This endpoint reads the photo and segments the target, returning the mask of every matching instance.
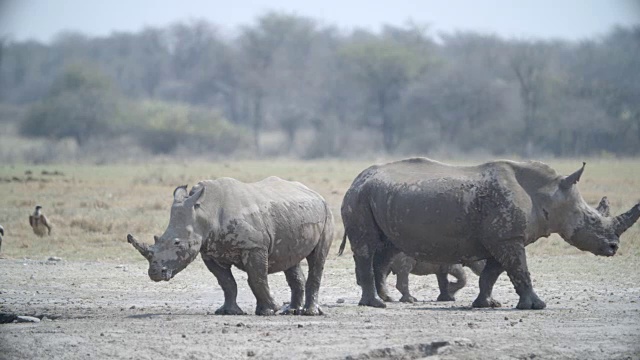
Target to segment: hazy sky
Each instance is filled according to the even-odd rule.
[[[440,31],[471,30],[492,33],[507,37],[561,38],[573,40],[593,37],[604,34],[614,25],[628,26],[640,23],[640,0],[446,0],[439,1],[417,0],[395,0],[391,1],[361,0],[185,0],[181,1],[157,0],[0,0],[0,35],[10,35],[13,40],[35,39],[48,42],[57,33],[63,30],[76,30],[91,35],[105,36],[114,31],[137,31],[148,25],[161,26],[182,20],[204,18],[229,30],[236,29],[238,25],[251,24],[256,17],[270,10],[274,10],[311,17],[344,29],[363,27],[377,31],[381,24],[402,25],[409,19],[421,24],[429,24],[434,34]]]

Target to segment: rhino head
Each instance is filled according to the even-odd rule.
[[[557,232],[565,241],[581,250],[590,252],[596,255],[607,256],[614,256],[618,249],[620,236],[636,222],[640,216],[640,204],[636,204],[628,211],[617,216],[611,216],[607,196],[603,197],[596,209],[590,207],[583,199],[579,193],[576,186],[584,170],[585,162],[582,167],[571,175],[558,179],[558,184],[551,195],[550,210],[545,210],[545,214],[548,218],[552,232]]]
[[[154,236],[154,244],[150,246],[135,239],[131,234],[127,235],[127,241],[133,245],[149,262],[148,276],[154,281],[168,281],[195,259],[200,250],[203,240],[202,236],[203,232],[199,214],[202,210],[200,200],[204,192],[204,186],[194,186],[191,194],[187,193],[187,185],[175,189],[173,193],[174,199],[171,209],[169,225],[161,236]]]

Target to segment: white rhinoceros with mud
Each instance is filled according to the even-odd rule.
[[[155,236],[155,243],[149,246],[136,240],[131,234],[127,236],[128,241],[149,261],[148,276],[155,281],[168,281],[192,262],[199,253],[207,267],[216,277],[224,293],[224,304],[214,313],[234,315],[244,313],[236,302],[237,286],[231,271],[232,265],[247,272],[249,285],[258,302],[254,313],[261,315],[272,315],[279,309],[269,290],[267,274],[283,271],[291,290],[291,300],[284,312],[286,314],[322,315],[318,302],[318,294],[324,265],[333,237],[333,217],[324,199],[318,194],[300,183],[286,181],[274,176],[255,183],[245,183],[229,178],[203,181],[194,186],[188,194],[186,185],[176,188],[168,227],[160,237]],[[308,277],[306,281],[299,262],[306,258],[308,263]]]
[[[392,257],[400,251],[420,261],[447,264],[464,263],[484,259],[488,260],[479,280],[480,293],[472,305],[479,308],[501,306],[491,295],[494,284],[501,273],[506,271],[519,296],[518,309],[543,309],[546,305],[534,292],[526,260],[525,247],[540,238],[556,233],[573,246],[596,255],[613,256],[617,251],[621,234],[634,224],[640,216],[640,203],[625,213],[615,217],[610,217],[608,203],[604,197],[597,209],[592,208],[583,200],[576,186],[585,167],[568,176],[562,176],[545,164],[538,162],[495,161],[476,166],[453,166],[423,158],[413,158],[368,168],[358,175],[345,195],[341,209],[345,230],[350,242],[356,266],[356,277],[362,288],[361,305],[380,307],[386,306],[376,295],[376,287],[382,287]]]

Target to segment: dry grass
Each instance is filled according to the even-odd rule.
[[[162,233],[168,221],[173,189],[178,185],[193,184],[200,180],[228,176],[244,181],[255,181],[271,175],[302,182],[321,193],[329,202],[337,223],[336,239],[333,252],[337,251],[342,232],[339,209],[343,195],[356,175],[374,161],[341,161],[337,160],[308,162],[279,160],[275,161],[251,161],[160,163],[137,165],[79,166],[64,165],[56,166],[0,166],[0,179],[18,179],[18,181],[0,182],[0,221],[6,232],[2,248],[3,256],[15,258],[29,257],[37,259],[55,255],[68,259],[131,261],[144,261],[126,242],[126,233],[133,233],[149,242],[153,235]],[[589,160],[583,179],[579,185],[582,194],[589,203],[595,205],[603,195],[608,195],[615,213],[628,209],[640,199],[640,159],[614,160]],[[527,249],[530,254],[547,255],[583,254],[554,235],[548,239],[541,239]],[[36,204],[42,205],[53,226],[52,237],[39,238],[33,234],[28,224],[28,215]],[[636,225],[623,236],[620,254],[624,256],[640,256],[640,226]],[[546,162],[562,173],[570,173],[581,165],[580,160],[551,160]],[[452,161],[470,164],[478,161]],[[65,175],[47,175],[56,171]],[[24,180],[31,175],[32,181]]]

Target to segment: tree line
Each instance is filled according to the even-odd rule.
[[[169,153],[182,145],[194,151],[214,151],[225,155],[240,151],[257,155],[290,155],[303,157],[348,156],[366,151],[391,153],[480,152],[498,155],[637,155],[640,151],[640,27],[616,28],[604,36],[578,42],[555,40],[511,39],[472,32],[432,34],[427,26],[411,23],[401,26],[386,26],[376,32],[361,29],[341,30],[310,18],[282,13],[269,13],[229,33],[204,20],[177,23],[163,28],[147,28],[137,33],[115,33],[105,37],[89,37],[79,33],[63,32],[50,42],[0,40],[0,104],[24,109],[16,120],[23,135],[76,139],[79,146],[98,137],[134,136],[143,145],[155,153]]]

